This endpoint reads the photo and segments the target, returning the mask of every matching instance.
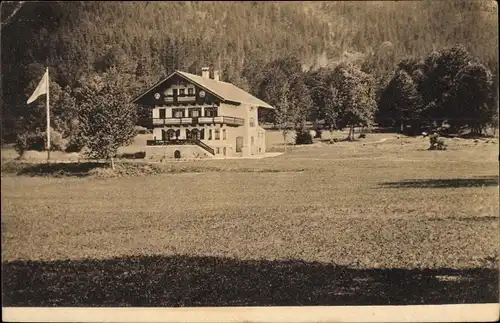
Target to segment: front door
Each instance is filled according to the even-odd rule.
[[[191,138],[194,140],[199,140],[200,138],[200,133],[198,129],[193,129],[191,132]]]
[[[242,138],[241,136],[236,138],[236,152],[242,152],[243,144],[243,136]]]

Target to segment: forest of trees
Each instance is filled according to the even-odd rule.
[[[132,97],[176,69],[198,74],[202,66],[221,69],[223,81],[231,82],[273,104],[297,107],[292,109],[279,109],[272,118],[274,123],[294,123],[298,126],[305,121],[324,120],[330,127],[350,127],[354,125],[368,125],[365,119],[393,125],[397,122],[419,128],[424,120],[450,119],[456,128],[469,127],[481,133],[481,125],[494,119],[498,100],[498,9],[495,1],[429,1],[410,2],[350,1],[328,2],[84,2],[23,2],[15,1],[2,6],[1,45],[1,75],[2,140],[12,140],[17,134],[43,127],[44,115],[43,102],[27,105],[26,101],[48,66],[51,74],[51,97],[53,118],[58,131],[72,132],[71,125],[77,114],[78,96],[86,80],[105,75],[120,80],[119,97],[124,100]],[[436,96],[440,93],[448,93],[446,99]],[[362,97],[353,97],[351,93],[363,93]]]

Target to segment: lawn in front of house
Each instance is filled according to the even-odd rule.
[[[419,138],[400,140],[392,138],[383,142],[359,142],[295,148],[285,155],[261,160],[220,160],[187,162],[182,165],[197,165],[209,169],[202,173],[164,174],[153,176],[103,179],[83,178],[45,178],[18,176],[2,178],[3,260],[25,259],[106,258],[125,255],[154,254],[214,255],[250,259],[299,259],[364,267],[417,268],[445,267],[462,268],[487,264],[488,257],[496,257],[498,242],[498,171],[495,155],[498,145],[458,141],[445,152],[426,151],[427,141]]]
[[[257,160],[216,160],[163,163],[168,172],[145,176],[131,168],[130,177],[98,178],[91,171],[83,177],[63,176],[29,176],[2,173],[2,213],[3,297],[5,306],[257,306],[430,304],[498,302],[498,264],[499,226],[497,144],[484,141],[450,140],[448,151],[428,151],[428,139],[379,134],[362,141],[291,147],[285,155]]]

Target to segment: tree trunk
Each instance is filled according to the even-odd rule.
[[[353,141],[354,135],[354,127],[352,124],[349,129],[349,133],[348,138],[349,141]]]
[[[111,162],[112,170],[114,171],[115,170],[115,166],[114,159],[115,158],[111,157]]]
[[[287,148],[286,135],[286,131],[283,131],[284,145],[284,150],[286,153]]]

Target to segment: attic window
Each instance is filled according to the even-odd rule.
[[[185,89],[179,89],[179,94],[180,96],[184,96],[185,94]]]
[[[194,88],[188,88],[188,95],[194,95]]]

